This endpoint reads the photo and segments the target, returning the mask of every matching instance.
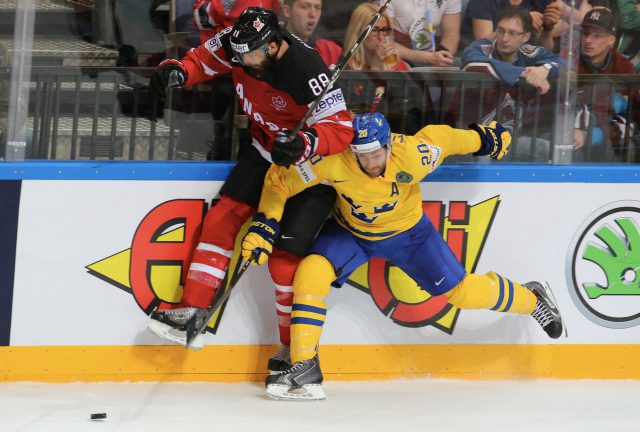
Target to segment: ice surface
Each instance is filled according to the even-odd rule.
[[[412,431],[509,431],[616,432],[640,430],[640,381],[564,381],[548,380],[526,381],[469,381],[418,379],[410,380],[355,382],[331,381],[324,383],[328,400],[316,402],[286,402],[270,400],[265,394],[262,383],[74,383],[70,384],[0,383],[0,432],[71,432],[116,431],[120,432],[205,431],[217,432],[234,431],[296,431],[305,432],[382,431],[389,432]],[[106,420],[90,420],[90,413],[107,413]]]

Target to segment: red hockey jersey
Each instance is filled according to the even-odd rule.
[[[287,51],[274,64],[272,73],[265,77],[259,79],[250,74],[234,59],[229,40],[231,27],[227,27],[202,45],[189,51],[182,61],[187,72],[187,80],[184,86],[191,86],[231,72],[234,87],[241,107],[251,121],[253,144],[267,160],[271,161],[270,153],[276,133],[285,129],[293,130],[329,81],[330,72],[316,51],[296,37],[283,30],[284,39],[289,45]],[[352,125],[342,90],[334,86],[320,101],[307,121],[306,127],[312,127],[317,133],[318,139],[315,153],[325,155],[338,153],[346,149],[353,137]]]

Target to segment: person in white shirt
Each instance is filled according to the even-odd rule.
[[[404,0],[400,2],[391,2],[388,6],[387,12],[394,20],[394,32],[399,54],[402,59],[414,65],[450,66],[457,51],[460,38],[461,8],[461,0]],[[379,0],[380,5],[385,0]]]

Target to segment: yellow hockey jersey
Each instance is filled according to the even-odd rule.
[[[314,154],[304,165],[287,167],[272,165],[266,176],[259,209],[268,218],[281,219],[286,200],[307,188],[320,183],[331,185],[337,191],[337,198],[333,208],[333,215],[338,223],[358,237],[371,240],[385,239],[409,229],[417,223],[423,215],[421,194],[419,182],[438,167],[447,156],[457,154],[468,154],[479,150],[481,141],[476,131],[455,129],[444,125],[431,125],[423,128],[415,135],[391,134],[391,149],[384,174],[376,178],[371,178],[361,170],[353,153],[348,149],[339,154],[323,157]]]

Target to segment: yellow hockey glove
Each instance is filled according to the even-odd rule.
[[[480,150],[472,154],[475,156],[482,156],[489,155],[491,158],[499,160],[507,154],[511,141],[511,134],[500,124],[494,121],[487,126],[476,124],[469,125],[469,128],[475,130],[480,135],[481,141],[481,145]]]
[[[280,231],[278,222],[274,219],[267,219],[263,213],[258,213],[253,219],[248,231],[242,242],[242,255],[245,260],[253,259],[252,264],[262,265],[266,262],[268,257],[272,252],[274,243],[278,236]]]

